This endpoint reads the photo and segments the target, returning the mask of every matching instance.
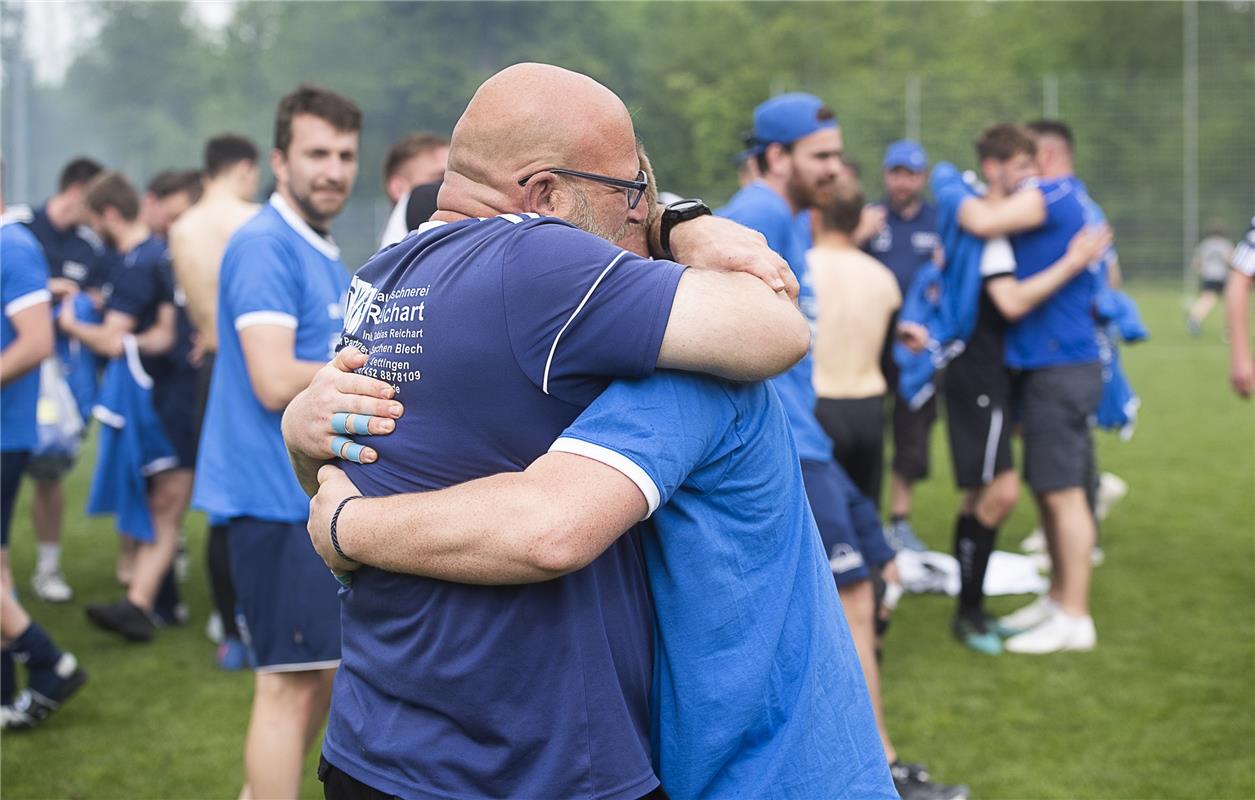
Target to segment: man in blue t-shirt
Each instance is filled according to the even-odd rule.
[[[884,211],[884,223],[863,248],[892,271],[904,298],[918,269],[936,257],[939,244],[935,207],[923,199],[928,163],[927,154],[918,143],[910,140],[898,140],[887,147],[881,164],[886,197],[879,205]],[[934,395],[914,411],[897,393],[898,371],[890,346],[886,346],[881,361],[886,380],[892,389],[893,407],[892,417],[893,449],[890,479],[890,515],[889,538],[898,547],[923,548],[909,521],[912,504],[912,486],[929,474],[929,444],[932,427],[937,417],[937,403]]]
[[[540,456],[613,377],[646,377],[658,366],[713,372],[740,380],[757,380],[790,366],[806,350],[807,326],[792,304],[771,290],[788,288],[784,264],[739,225],[674,209],[652,218],[630,116],[616,95],[585,76],[543,64],[508,67],[480,87],[454,130],[446,178],[436,218],[368,262],[355,276],[345,318],[345,352],[368,351],[359,375],[342,381],[333,366],[290,406],[283,422],[298,471],[309,485],[328,454],[326,419],[336,410],[389,416],[384,405],[400,399],[410,411],[367,453],[348,440],[333,442],[333,452],[368,462],[348,469],[364,494],[379,496],[441,488],[501,472],[518,472]],[[368,790],[405,796],[639,798],[659,786],[650,764],[648,705],[652,664],[652,610],[637,533],[620,538],[586,568],[545,582],[519,586],[474,586],[416,577],[383,567],[358,570],[342,596],[344,642],[320,771],[330,798]],[[735,264],[767,279],[651,261],[609,244],[637,226],[647,226],[651,248],[699,264]],[[339,430],[385,432],[391,421],[354,415],[332,418]],[[733,347],[733,330],[758,342],[754,349]],[[362,385],[375,401],[333,391],[337,381],[347,393]],[[517,583],[487,573],[478,583]],[[386,388],[383,402],[368,386]]]
[[[0,729],[11,732],[36,727],[82,686],[87,677],[72,655],[59,650],[41,626],[29,618],[16,596],[8,559],[10,524],[22,476],[36,441],[36,411],[39,389],[39,364],[53,352],[53,342],[47,262],[35,236],[15,221],[7,218],[0,222],[0,305],[4,310],[0,326],[0,632],[6,645],[0,651]],[[18,695],[15,659],[27,664],[28,686]],[[3,195],[0,191],[0,218],[4,213]]]
[[[177,590],[171,571],[183,515],[190,499],[195,450],[188,419],[194,395],[194,373],[187,361],[191,338],[187,330],[180,337],[174,300],[173,276],[165,244],[139,219],[140,195],[119,172],[102,173],[89,184],[85,198],[92,227],[123,257],[106,288],[105,316],[99,324],[81,321],[70,303],[63,303],[57,323],[65,334],[103,358],[125,358],[123,339],[135,335],[142,362],[132,369],[151,379],[153,406],[165,435],[175,448],[176,461],[148,477],[148,506],[155,538],[136,547],[134,571],[125,597],[113,603],[88,605],[87,614],[92,623],[132,641],[149,641],[154,633],[153,613],[168,622],[177,622]]]
[[[68,162],[60,173],[57,193],[35,210],[18,206],[10,212],[26,225],[40,243],[49,264],[49,287],[55,304],[76,291],[88,292],[97,308],[103,303],[102,292],[117,258],[88,225],[83,197],[87,184],[103,170],[95,160],[79,157]],[[32,577],[32,589],[38,597],[49,602],[69,602],[74,594],[60,570],[61,535],[64,504],[62,481],[75,464],[75,454],[59,452],[33,455],[28,470],[35,484],[32,500],[32,517],[38,543],[36,568]],[[57,330],[55,349],[83,416],[90,414],[95,388],[98,363],[94,355]]]
[[[357,172],[361,112],[351,100],[326,89],[304,85],[279,100],[270,162],[278,184],[267,205],[232,235],[221,264],[217,318],[217,352],[201,436],[193,505],[227,521],[232,580],[251,638],[256,664],[254,703],[245,747],[246,791],[254,797],[290,797],[298,794],[303,757],[325,717],[331,685],[340,656],[340,632],[335,583],[308,544],[304,531],[308,505],[286,456],[279,426],[282,410],[332,354],[340,332],[348,275],[328,228],[349,197]]]
[[[999,622],[1005,629],[1021,631],[1004,643],[1009,652],[1031,653],[1093,649],[1097,640],[1088,605],[1095,523],[1087,498],[1094,460],[1090,418],[1096,412],[1103,385],[1092,305],[1095,267],[1068,280],[1047,299],[1008,328],[1005,337],[1005,360],[1016,376],[1016,392],[1022,404],[1025,478],[1037,501],[1056,561],[1050,593]],[[1009,236],[1016,264],[1015,276],[1020,282],[1043,271],[1063,258],[1072,239],[1090,221],[1083,189],[1073,177],[1044,180],[1032,179],[1006,199],[970,198],[961,205],[958,218],[965,229],[982,238]]]

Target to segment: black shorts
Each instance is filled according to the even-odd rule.
[[[196,415],[196,373],[189,369],[181,369],[157,380],[153,392],[153,403],[156,414],[179,462],[177,468],[194,470],[197,454],[198,419]]]
[[[30,451],[7,451],[0,454],[0,547],[8,548],[11,522],[22,477],[30,458]]]
[[[1010,411],[1011,385],[1010,373],[1000,364],[966,364],[961,356],[949,366],[944,387],[948,435],[956,484],[963,489],[977,489],[990,484],[995,476],[1014,467],[1011,445],[1012,420]]]
[[[898,368],[891,357],[881,362],[890,390],[888,394],[893,398],[892,425],[893,455],[891,465],[892,471],[912,483],[925,479],[929,475],[930,457],[929,447],[931,431],[938,415],[936,395],[931,396],[920,408],[912,410],[908,402],[897,394]],[[935,379],[944,385],[941,375]]]
[[[1226,283],[1225,279],[1218,280],[1200,279],[1200,292],[1212,292],[1218,294],[1223,294]]]
[[[862,398],[819,398],[816,409],[816,417],[833,442],[833,453],[835,458],[858,489],[879,509],[883,468],[884,424],[884,395]]]
[[[1024,477],[1031,489],[1037,494],[1071,488],[1088,489],[1094,462],[1092,424],[1102,393],[1101,365],[1097,362],[1065,365],[1019,372],[1015,380],[1016,395],[1022,409],[1024,452]]]

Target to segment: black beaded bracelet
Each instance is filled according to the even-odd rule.
[[[360,499],[362,495],[357,495],[344,498],[337,507],[331,519],[330,530],[330,539],[335,551],[340,558],[346,561],[353,562],[354,560],[346,555],[341,548],[338,540],[337,529],[338,519],[342,511],[351,500]]]

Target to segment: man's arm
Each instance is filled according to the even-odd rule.
[[[1016,322],[1050,297],[1069,281],[1084,270],[1100,256],[1111,243],[1112,237],[1109,227],[1103,225],[1084,228],[1073,237],[1064,256],[1046,269],[1024,280],[1010,279],[991,280],[987,285],[987,291],[1001,314],[1010,322]]]
[[[177,336],[176,307],[170,303],[162,303],[158,308],[155,323],[135,338],[140,354],[151,356],[161,355],[169,351],[174,347]]]
[[[114,309],[108,309],[100,325],[77,320],[70,300],[65,300],[62,305],[58,320],[59,327],[68,335],[78,340],[95,353],[106,358],[113,358],[123,354],[123,337],[134,330],[137,324],[136,316]]]
[[[556,451],[540,457],[523,472],[498,474],[437,491],[354,500],[343,507],[337,522],[337,541],[352,563],[340,559],[330,541],[330,519],[343,499],[360,493],[340,469],[327,465],[318,472],[319,488],[311,502],[308,529],[315,548],[334,572],[347,572],[364,564],[382,569],[464,583],[485,584],[519,584],[549,580],[587,566],[648,511],[647,501],[638,486],[617,470],[592,459]]]
[[[282,411],[298,393],[305,389],[324,363],[298,360],[295,355],[296,329],[281,325],[252,324],[239,330],[242,351],[253,392],[264,407],[271,411]]]
[[[676,225],[671,231],[670,242],[673,255],[678,262],[703,270],[722,272],[747,273],[758,278],[774,292],[782,292],[796,300],[799,288],[797,281],[786,261],[768,247],[762,234],[730,220],[713,216],[702,216]],[[660,240],[661,214],[651,217],[647,223],[650,253],[657,257],[662,257]]]
[[[1225,307],[1230,347],[1230,378],[1233,389],[1241,398],[1249,398],[1255,390],[1255,366],[1250,347],[1250,299],[1255,277],[1235,270],[1230,276],[1225,287]]]
[[[1027,187],[1005,198],[996,200],[985,197],[969,197],[962,202],[959,208],[959,220],[961,227],[973,235],[985,239],[1012,234],[1037,228],[1045,222],[1047,215],[1045,197],[1037,187]]]
[[[54,340],[52,328],[51,308],[47,292],[42,299],[12,313],[9,320],[14,329],[15,336],[0,354],[0,385],[6,385],[34,369],[53,352]]]

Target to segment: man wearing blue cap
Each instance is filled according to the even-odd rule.
[[[789,263],[800,283],[799,304],[814,328],[817,312],[813,284],[806,265],[805,243],[800,239],[795,219],[800,211],[822,207],[835,197],[838,176],[844,172],[842,132],[832,111],[817,97],[804,93],[789,93],[772,98],[755,108],[753,131],[747,142],[754,154],[760,177],[740,190],[718,214],[763,233],[769,246]],[[815,417],[816,397],[810,352],[794,368],[770,380],[786,410],[802,466],[807,495],[835,571],[843,607],[854,637],[871,695],[883,746],[898,790],[904,798],[957,798],[966,796],[966,787],[946,787],[931,783],[924,768],[899,762],[883,723],[871,620],[875,605],[867,562],[877,548],[859,540],[850,527],[836,522],[849,517],[833,509],[847,500],[841,489],[849,480],[835,462],[833,444]]]
[[[898,140],[887,147],[882,164],[885,197],[880,204],[885,211],[884,224],[866,245],[866,250],[892,271],[904,296],[918,270],[933,257],[939,243],[934,206],[924,201],[922,194],[927,174],[928,158],[923,148],[913,140]],[[889,385],[894,388],[893,429],[893,454],[890,484],[890,540],[896,546],[923,549],[909,522],[913,484],[928,476],[930,431],[937,417],[936,400],[932,397],[918,409],[913,409],[896,393],[897,367],[887,347],[881,364]]]

